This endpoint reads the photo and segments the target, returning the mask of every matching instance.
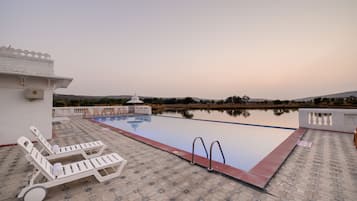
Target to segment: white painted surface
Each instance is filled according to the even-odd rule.
[[[2,114],[0,116],[0,145],[9,144],[14,144],[20,136],[24,136],[32,140],[35,140],[29,129],[30,125],[35,125],[37,127],[43,132],[44,136],[48,139],[52,138],[52,123],[51,114],[52,104],[52,100],[53,90],[45,90],[44,96],[44,100],[30,101],[24,98],[23,89],[3,88],[2,89],[0,84],[0,92],[1,96],[0,103],[0,110]]]
[[[66,123],[70,122],[70,119],[67,117],[53,117],[52,119],[52,123]]]
[[[335,131],[346,132],[353,133],[357,126],[357,109],[299,109],[299,125],[300,127],[317,129]]]
[[[137,95],[132,96],[131,99],[126,103],[133,104],[141,104],[145,102],[141,101]]]
[[[53,62],[48,54],[45,54],[36,52],[5,47],[0,47],[0,130],[0,145],[15,144],[17,140],[20,136],[24,136],[32,140],[35,140],[28,128],[32,125],[37,127],[42,131],[44,136],[49,139],[52,138],[52,115],[53,93],[54,89],[61,87],[67,87],[72,79],[70,78],[62,78],[54,76]],[[30,88],[33,89],[43,90],[44,94],[43,99],[31,100],[25,98],[25,90]]]
[[[79,106],[77,107],[54,107],[53,110],[53,115],[54,117],[75,116],[106,116],[115,115],[126,114],[130,113],[129,107],[130,106]],[[140,106],[131,106],[130,107],[134,107],[134,109],[133,113],[138,114],[151,114],[152,110],[150,106],[146,106],[142,105]]]
[[[151,115],[152,114],[152,110],[150,106],[136,105],[138,106],[134,106],[134,113],[137,114],[147,114]]]
[[[54,75],[53,62],[48,54],[25,50],[17,49],[10,47],[0,47],[1,62],[0,63],[0,72],[14,72],[27,74],[40,75]]]

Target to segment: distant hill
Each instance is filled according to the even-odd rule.
[[[316,98],[345,98],[350,97],[352,96],[357,97],[357,91],[351,91],[347,92],[337,93],[326,95],[310,97],[295,99],[295,101],[310,101]]]
[[[95,96],[77,95],[72,95],[58,94],[54,94],[54,99],[56,100],[60,99],[77,100],[84,100],[82,99],[91,100],[96,100],[105,98],[110,99],[129,99],[133,96],[131,95],[126,95],[108,96]],[[140,99],[158,98],[163,99],[174,99],[172,98],[179,99],[183,99],[187,97],[159,97],[143,96],[139,96]],[[211,100],[209,99],[203,99],[195,97],[190,97],[197,102],[198,102],[201,100]]]
[[[70,95],[58,94],[54,94],[54,99],[61,99],[78,100],[82,99],[93,100],[105,98],[116,99],[129,99],[132,97],[128,95],[112,96],[93,96],[75,95]]]

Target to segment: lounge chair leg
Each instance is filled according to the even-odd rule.
[[[119,176],[121,173],[123,169],[127,163],[127,161],[125,160],[121,162],[121,163],[116,171],[116,172],[110,174],[105,176],[100,175],[98,171],[95,175],[94,175],[99,182],[103,182]]]
[[[104,151],[106,148],[105,144],[104,146],[101,147],[97,153],[93,154],[88,154],[84,151],[83,150],[82,155],[85,159],[89,159],[95,157],[101,156]]]
[[[38,169],[36,173],[35,172],[30,181],[30,185],[33,185],[35,181],[40,174],[40,172]]]
[[[105,150],[106,146],[104,146],[106,145],[102,146],[98,152],[96,153],[98,156],[102,155],[103,151]]]

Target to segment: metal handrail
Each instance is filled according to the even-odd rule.
[[[204,148],[206,155],[207,160],[208,158],[208,152],[205,145],[204,141],[202,137],[197,137],[193,140],[192,147],[192,153],[191,164],[195,164],[194,159],[194,155],[195,157],[194,153],[195,147],[195,143],[197,139],[201,139],[200,140]]]
[[[218,140],[216,140],[212,142],[210,146],[210,153],[209,162],[209,166],[208,171],[212,171],[213,170],[212,165],[212,149],[214,144],[217,143],[221,153],[223,160],[224,165],[225,163],[225,157],[222,150],[220,143]]]

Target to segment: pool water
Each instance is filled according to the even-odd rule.
[[[185,118],[202,119],[222,121],[235,122],[253,124],[267,125],[284,127],[297,128],[299,127],[298,122],[298,110],[280,109],[264,109],[266,110],[258,109],[239,109],[231,110],[228,109],[224,110],[203,110],[165,111],[157,115],[172,116]]]
[[[141,136],[191,153],[192,149],[192,143],[195,137],[199,136],[203,138],[209,153],[209,145],[215,140],[219,140],[226,159],[226,164],[242,170],[248,171],[272,151],[290,135],[294,130],[254,126],[250,126],[228,123],[224,123],[177,118],[157,116],[141,115],[137,116],[99,117],[94,120]],[[197,141],[195,148],[195,153],[206,158],[206,155],[202,145]],[[222,157],[217,146],[213,148],[213,160],[222,162]]]

